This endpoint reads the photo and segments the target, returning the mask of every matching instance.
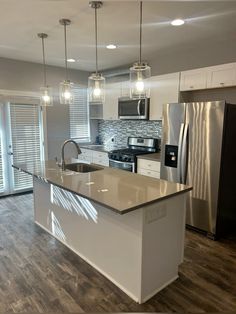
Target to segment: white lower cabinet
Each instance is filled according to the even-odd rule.
[[[92,151],[92,162],[96,164],[105,166],[109,166],[109,162],[108,153],[104,152],[94,151]]]
[[[160,179],[160,162],[158,161],[149,160],[140,158],[138,158],[137,169],[137,173],[143,175],[150,176],[148,177],[153,177],[159,179]]]
[[[87,162],[98,164],[98,165],[109,166],[109,162],[108,153],[104,152],[101,152],[89,149],[83,148],[81,148],[81,152],[82,152],[78,157],[78,159],[83,160]]]

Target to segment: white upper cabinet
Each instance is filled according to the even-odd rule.
[[[179,79],[180,73],[172,73],[170,74],[162,75],[158,76],[154,76],[150,78],[150,120],[161,120],[162,118],[162,112],[163,104],[170,103],[178,103],[179,101]]]
[[[181,72],[180,91],[186,91],[195,90],[206,89],[207,87],[207,81],[208,73],[207,68],[199,68],[201,69],[197,69],[186,71]]]
[[[186,71],[181,72],[180,92],[181,91],[198,90],[210,88],[220,88],[230,86],[236,86],[236,63],[229,63],[231,64],[226,64],[203,68]]]
[[[130,97],[130,81],[125,81],[121,82],[121,97],[131,98]]]
[[[118,83],[111,83],[106,85],[106,89],[105,102],[103,105],[103,119],[106,120],[117,120],[118,118],[118,98],[120,97],[121,93],[121,84],[120,82]]]
[[[232,86],[236,85],[236,63],[229,63],[231,64],[227,64],[211,67],[208,68],[209,71],[207,85],[208,88],[216,88],[223,87]]]

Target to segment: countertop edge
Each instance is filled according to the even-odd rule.
[[[124,210],[120,211],[106,204],[100,202],[82,194],[78,192],[76,192],[72,190],[54,182],[49,179],[46,179],[42,177],[35,174],[33,174],[29,172],[28,171],[14,165],[12,165],[12,167],[18,170],[26,173],[38,179],[43,181],[43,182],[52,184],[58,187],[74,194],[82,197],[98,204],[104,207],[109,209],[118,214],[122,215],[130,212],[148,205],[162,201],[162,200],[170,198],[179,194],[187,193],[193,189],[192,187],[189,187],[184,190],[175,192],[170,195],[168,195],[161,197],[157,200],[152,200],[148,202],[132,207],[128,208]]]

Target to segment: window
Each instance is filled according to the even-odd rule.
[[[74,104],[70,105],[70,137],[79,141],[80,142],[89,142],[90,140],[90,133],[89,114],[89,110],[87,98],[87,89],[88,88],[77,85],[75,85],[74,92]]]

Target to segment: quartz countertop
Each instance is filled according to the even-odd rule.
[[[86,173],[82,173],[74,172],[69,170],[63,171],[58,166],[55,161],[47,161],[36,164],[34,163],[16,164],[12,166],[19,170],[32,175],[37,178],[41,179],[47,183],[54,185],[71,192],[102,205],[120,214],[124,214],[131,211],[146,205],[166,199],[178,194],[190,191],[192,187],[187,186],[162,180],[156,179],[122,170],[106,167],[102,167],[102,170]]]
[[[158,153],[153,153],[141,155],[138,155],[137,158],[148,160],[156,161],[160,162],[161,160],[161,154],[160,152]]]

